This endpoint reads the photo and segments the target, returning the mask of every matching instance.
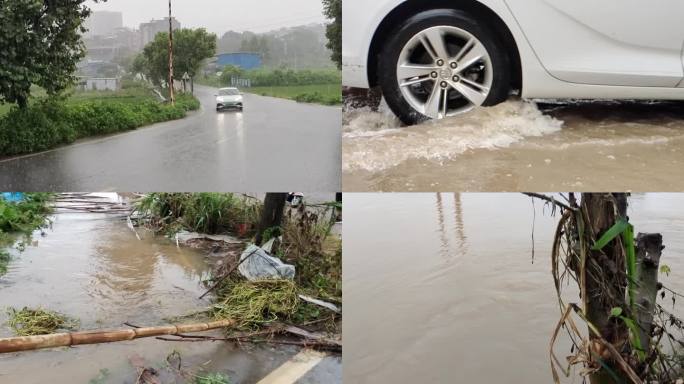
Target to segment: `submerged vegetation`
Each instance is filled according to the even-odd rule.
[[[238,231],[240,226],[254,227],[261,207],[259,202],[229,193],[153,193],[147,195],[138,202],[136,210],[148,218],[150,226],[157,231],[172,234],[182,230],[212,234],[217,234]]]
[[[30,235],[32,231],[41,227],[47,223],[47,217],[51,210],[49,203],[53,198],[54,195],[47,193],[28,193],[23,195],[23,200],[16,202],[8,202],[0,196],[0,276],[4,275],[7,271],[7,265],[12,258],[6,248],[11,246],[15,242],[14,233]]]
[[[26,307],[21,310],[17,310],[13,308],[9,308],[7,312],[9,317],[8,324],[15,332],[18,336],[24,336],[43,335],[55,333],[58,330],[72,330],[78,327],[78,321],[56,312],[40,309],[31,309]]]

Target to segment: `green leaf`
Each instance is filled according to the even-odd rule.
[[[628,220],[621,218],[609,229],[598,239],[592,248],[595,251],[603,249],[610,242],[626,230],[629,225]]]
[[[622,308],[618,307],[615,307],[611,309],[610,316],[613,317],[617,317],[621,316],[622,312],[623,312]]]
[[[666,274],[668,277],[672,269],[668,266],[669,265],[664,264],[660,266],[660,272]]]

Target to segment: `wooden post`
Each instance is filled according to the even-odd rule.
[[[171,104],[175,105],[174,83],[174,79],[173,72],[174,71],[173,64],[173,36],[172,13],[172,7],[171,0],[169,0],[169,45],[168,49],[169,63],[169,92]]]
[[[619,236],[600,250],[587,249],[587,255],[585,276],[586,282],[586,313],[587,319],[597,328],[604,339],[615,346],[619,350],[629,339],[628,329],[623,322],[610,317],[612,307],[626,307],[625,298],[627,282],[624,275],[626,257]],[[585,223],[585,238],[593,234],[593,238],[597,239],[615,224],[619,219],[627,217],[627,193],[610,194],[606,193],[586,193],[582,195],[581,208],[582,216]],[[604,368],[590,376],[591,384],[603,384],[614,383],[613,378]],[[589,241],[586,248],[593,246]],[[625,378],[625,383],[630,381]]]
[[[655,307],[658,290],[658,275],[660,258],[664,247],[661,233],[647,234],[639,233],[636,240],[637,254],[637,282],[635,292],[636,313],[635,315],[639,330],[639,336],[642,348],[645,350],[646,354],[649,352]]]

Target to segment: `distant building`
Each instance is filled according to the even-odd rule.
[[[85,37],[104,36],[111,35],[118,29],[123,27],[123,20],[121,12],[98,11],[94,11],[85,22],[85,26],[87,30]]]
[[[152,20],[147,23],[142,23],[139,28],[140,32],[142,45],[143,47],[153,40],[158,33],[163,32],[169,32],[169,18],[167,17],[160,20]],[[174,17],[171,20],[173,30],[177,30],[181,28],[181,24]]]
[[[120,78],[94,78],[80,77],[78,80],[78,88],[85,91],[94,90],[103,90],[116,91],[120,89],[121,83]]]
[[[228,65],[232,65],[243,69],[248,70],[259,68],[263,65],[263,60],[261,54],[252,52],[237,52],[235,53],[228,53],[218,54],[215,61],[216,69],[219,70]]]

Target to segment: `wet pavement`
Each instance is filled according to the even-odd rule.
[[[211,302],[210,298],[197,299],[207,289],[201,281],[209,276],[211,257],[196,249],[177,247],[174,242],[139,229],[140,241],[126,225],[125,216],[114,214],[86,213],[64,210],[54,216],[52,228],[45,230],[45,237],[37,231],[23,254],[14,250],[8,273],[0,278],[0,337],[12,336],[12,332],[5,324],[7,318],[5,307],[39,307],[60,312],[79,319],[81,330],[96,329],[126,328],[124,322],[149,326],[166,324],[173,318],[205,309]],[[298,354],[300,348],[245,345],[241,348],[231,343],[189,343],[160,341],[153,338],[126,342],[53,349],[0,355],[0,382],[37,384],[48,383],[86,383],[98,377],[103,380],[94,383],[134,383],[138,374],[133,362],[161,370],[165,365],[166,357],[175,350],[181,354],[183,368],[190,372],[221,372],[231,377],[231,383],[255,383]],[[297,382],[302,383],[318,382],[341,383],[341,357],[330,356],[325,358]],[[220,337],[220,330],[208,333]]]
[[[340,191],[340,136],[341,108],[297,103],[292,101],[246,94],[244,112],[228,111],[216,113],[214,103],[214,88],[196,86],[195,92],[202,103],[202,110],[193,113],[186,119],[158,124],[114,136],[80,141],[75,144],[42,153],[10,159],[0,160],[0,190],[39,191],[113,191],[132,190],[144,192],[155,191],[260,191],[279,190]]]
[[[563,190],[588,191],[608,191],[623,190],[664,192],[684,190],[684,179],[676,177],[684,165],[684,102],[565,102],[538,104],[515,99],[494,107],[476,110],[466,115],[404,128],[383,105],[380,113],[361,109],[345,112],[343,119],[343,188],[347,191],[475,191],[493,192],[529,190],[538,191]]]
[[[426,194],[350,194],[345,196],[344,313],[343,331],[345,335],[344,382],[352,384],[379,383],[553,383],[549,355],[549,345],[552,333],[561,316],[551,273],[551,245],[560,213],[552,217],[550,208],[521,194]],[[648,194],[631,196],[628,214],[637,232],[662,232],[665,247],[661,262],[672,267],[670,275],[660,274],[659,279],[664,285],[681,293],[684,289],[684,214],[684,194]],[[561,362],[571,354],[567,336],[563,331],[555,350]],[[578,302],[580,297],[574,284],[563,287],[565,302]],[[678,299],[675,309],[669,295],[659,304],[682,317],[684,308]],[[576,374],[570,379],[562,379],[562,383],[582,383]]]

